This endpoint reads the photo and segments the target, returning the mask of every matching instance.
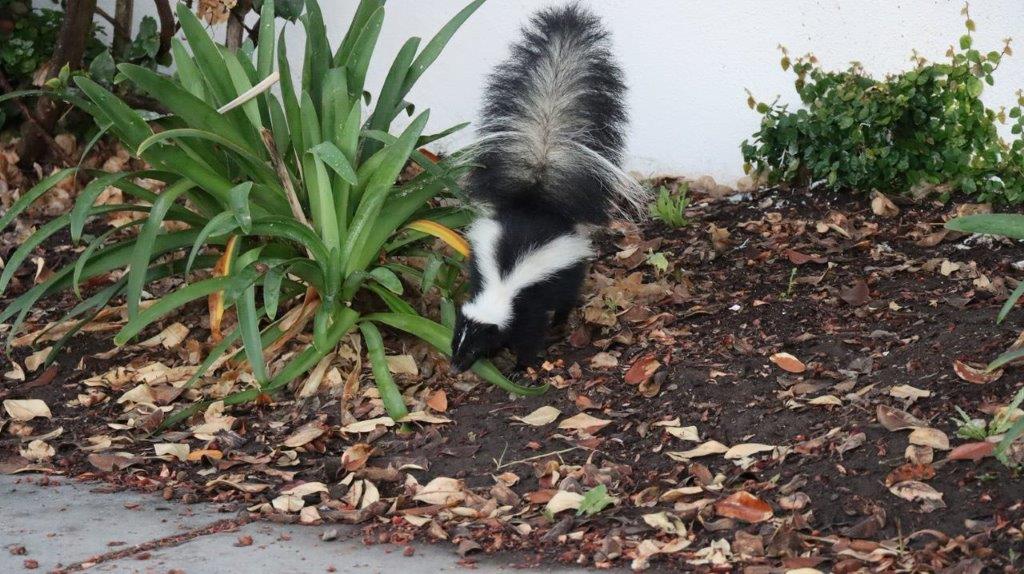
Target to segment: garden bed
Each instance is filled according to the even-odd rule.
[[[161,436],[147,437],[153,410],[124,397],[155,362],[164,368],[149,382],[156,405],[178,408],[190,393],[175,394],[173,369],[197,364],[210,332],[203,303],[143,334],[142,341],[177,323],[188,329],[185,338],[112,351],[106,333],[79,335],[50,372],[26,370],[24,381],[3,378],[0,399],[43,399],[53,416],[0,428],[0,472],[42,470],[154,491],[185,502],[209,499],[275,521],[354,522],[365,525],[367,542],[405,544],[413,538],[450,540],[471,563],[475,552],[506,553],[516,563],[568,562],[583,565],[728,570],[743,564],[754,572],[801,568],[846,572],[859,568],[975,571],[1020,565],[1024,504],[1020,477],[988,455],[977,462],[950,458],[991,452],[983,445],[949,450],[974,441],[957,437],[956,406],[977,418],[988,418],[1022,386],[1018,368],[980,385],[958,376],[953,363],[983,364],[1011,345],[1024,327],[1024,314],[1012,312],[1002,325],[994,323],[1023,253],[1010,242],[944,233],[941,224],[965,204],[909,203],[890,217],[876,216],[864,200],[817,192],[766,190],[735,201],[696,197],[687,228],[618,224],[601,237],[602,257],[594,266],[585,306],[549,350],[546,364],[532,376],[552,389],[544,396],[517,400],[472,378],[452,379],[441,356],[406,338],[385,341],[416,421],[404,435],[388,427],[368,369],[343,349],[310,394],[301,398],[303,383],[255,406],[213,411]],[[56,450],[35,463],[19,456],[35,436]],[[595,501],[599,483],[616,502],[591,514],[570,508]],[[69,294],[33,320],[37,328],[74,301]],[[246,377],[222,372],[208,384],[242,388]],[[14,357],[23,367],[32,351],[19,347]],[[41,252],[48,264],[61,253]]]

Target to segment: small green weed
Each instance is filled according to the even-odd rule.
[[[593,516],[599,513],[607,507],[615,502],[614,498],[608,495],[606,486],[602,483],[585,493],[583,499],[577,512],[577,516]]]
[[[685,212],[690,203],[689,188],[688,184],[682,183],[674,194],[667,187],[661,186],[658,197],[651,205],[651,215],[675,230],[690,225],[690,220],[686,217]]]

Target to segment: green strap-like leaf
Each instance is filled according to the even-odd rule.
[[[81,240],[81,236],[95,201],[104,190],[115,182],[129,176],[133,176],[132,172],[104,174],[92,180],[80,191],[70,212],[69,227],[72,242],[77,243]]]
[[[255,301],[255,287],[251,285],[243,291],[236,305],[239,323],[239,328],[241,332],[245,351],[254,377],[260,385],[265,385],[269,380],[263,355],[263,348],[259,326],[259,316],[257,312]]]
[[[428,134],[420,137],[416,144],[417,148],[422,147],[444,138],[465,128],[472,124],[469,122],[464,122],[451,127],[435,134]]]
[[[192,128],[217,135],[232,142],[232,147],[239,147],[243,149],[246,156],[262,157],[262,147],[251,138],[251,134],[243,125],[233,120],[231,114],[221,114],[212,106],[167,78],[141,66],[129,64],[123,64],[118,68],[138,87],[165,106]]]
[[[377,267],[370,271],[369,275],[381,285],[396,295],[402,295],[404,291],[403,285],[401,281],[395,273],[386,267]]]
[[[409,221],[412,216],[426,205],[427,201],[441,193],[444,188],[443,182],[436,181],[428,185],[405,191],[400,194],[394,194],[386,201],[369,234],[359,259],[356,263],[356,268],[363,268],[371,263],[397,229]]]
[[[184,89],[200,100],[205,100],[206,96],[202,77],[191,55],[186,50],[184,46],[178,38],[171,38],[171,44],[173,59],[176,69],[176,76]]]
[[[291,144],[291,137],[286,114],[280,102],[276,96],[272,94],[267,94],[268,105],[274,142],[276,148],[283,157],[287,157]]]
[[[19,245],[18,249],[13,252],[6,263],[0,276],[0,295],[5,291],[16,270],[25,262],[35,249],[50,237],[68,225],[70,214],[65,214],[46,223]],[[105,205],[95,207],[93,213],[100,214],[122,211],[127,212],[141,212],[148,211],[149,207],[129,205]]]
[[[418,315],[418,312],[407,302],[390,291],[378,284],[374,283],[368,283],[363,286],[368,290],[378,295],[387,306],[391,312],[399,314],[410,315]]]
[[[232,100],[237,95],[233,90],[229,74],[220,51],[202,24],[186,4],[180,2],[177,6],[178,21],[187,39],[196,61],[197,67],[211,89],[215,106],[221,106]]]
[[[242,61],[238,54],[227,51],[222,56],[229,74],[235,92],[239,95],[243,94],[250,90],[253,86],[252,82],[249,78],[241,62]],[[250,123],[252,128],[252,133],[256,133],[263,125],[263,124],[257,99],[251,99],[240,106]]]
[[[234,217],[240,228],[247,234],[251,234],[252,224],[252,217],[249,202],[249,195],[253,187],[252,181],[236,185],[229,193],[230,206]]]
[[[945,223],[948,229],[969,233],[1003,236],[1015,239],[1024,239],[1024,215],[1018,214],[978,214],[959,217]]]
[[[75,83],[94,103],[103,117],[98,119],[106,119],[119,136],[122,142],[132,150],[136,150],[139,144],[153,133],[151,129],[141,116],[116,96],[92,80],[84,76],[75,76]]]
[[[1011,348],[1000,355],[987,366],[988,372],[993,372],[1014,361],[1024,358],[1024,347],[1018,348]]]
[[[264,304],[265,312],[268,318],[272,320],[276,319],[279,303],[282,283],[287,270],[287,264],[283,264],[277,266],[271,267],[264,276],[262,288],[262,297]]]
[[[178,198],[194,186],[193,182],[186,180],[182,180],[167,188],[157,198],[151,208],[150,213],[139,235],[136,239],[129,265],[126,298],[129,320],[138,317],[146,270],[154,257],[154,244],[157,236],[162,230],[162,224],[169,209]]]
[[[1012,293],[1002,307],[997,318],[997,324],[1001,324],[1009,313],[1013,308],[1024,293],[1024,281],[1022,281]]]
[[[264,0],[260,9],[260,25],[257,50],[257,76],[262,79],[273,73],[275,54],[275,9],[274,0]]]
[[[429,112],[422,112],[402,134],[396,142],[384,150],[385,156],[380,166],[371,177],[352,222],[343,253],[346,263],[346,274],[362,269],[377,254],[372,245],[368,245],[367,241],[375,226],[375,222],[398,176],[414,149],[415,143],[429,119]]]
[[[453,36],[471,15],[483,4],[486,0],[474,0],[450,20],[431,40],[417,57],[405,78],[400,97],[404,98],[423,74],[437,59]]]
[[[425,294],[433,287],[439,272],[444,264],[444,260],[435,253],[431,253],[425,265],[420,286],[421,292]]]
[[[278,40],[278,66],[280,74],[280,87],[284,112],[288,123],[292,146],[296,155],[300,156],[306,152],[306,146],[303,136],[301,110],[291,73],[284,36],[285,30],[282,30]],[[286,150],[281,147],[280,152],[285,155]]]
[[[334,56],[333,66],[338,67],[342,67],[346,66],[351,56],[352,51],[360,35],[371,17],[378,10],[383,8],[385,4],[385,0],[360,0],[359,5],[342,42]]]
[[[323,18],[318,0],[306,0],[306,13],[301,20],[306,30],[307,64],[304,74],[304,89],[309,91],[318,110],[321,110],[323,88],[323,84],[331,63],[331,51]],[[308,83],[305,82],[308,77]]]
[[[0,94],[0,103],[15,99],[23,98],[33,96],[43,95],[47,94],[47,90],[35,89],[29,89],[27,90],[18,90],[10,92],[4,94]]]
[[[387,132],[398,112],[397,104],[403,99],[402,89],[404,81],[419,47],[420,39],[415,37],[408,39],[395,58],[378,95],[377,102],[369,121],[369,129]],[[368,157],[380,149],[381,143],[373,141],[367,141],[365,153]]]
[[[76,168],[66,168],[58,171],[43,179],[24,193],[21,197],[16,200],[0,219],[0,233],[31,204],[45,193],[54,187],[58,183],[77,172]]]
[[[394,420],[399,420],[405,417],[408,413],[403,397],[390,372],[383,342],[380,332],[372,322],[362,321],[359,325],[366,347],[376,385],[388,415]]]
[[[324,141],[309,150],[311,153],[322,161],[336,173],[346,182],[352,185],[358,184],[358,177],[352,165],[339,148],[329,141]]]
[[[406,332],[415,336],[435,347],[438,351],[450,356],[452,331],[445,327],[421,316],[389,313],[378,313],[364,316],[362,321],[381,323]],[[488,360],[480,360],[474,365],[472,370],[487,381],[503,389],[518,395],[529,396],[536,396],[544,393],[549,389],[547,385],[539,387],[526,387],[512,382],[505,378]]]
[[[152,323],[192,301],[229,288],[236,282],[236,277],[215,277],[191,284],[172,292],[157,301],[139,313],[126,324],[114,338],[115,345],[122,346]]]
[[[354,100],[362,96],[369,64],[382,28],[384,17],[384,8],[382,7],[372,13],[368,19],[357,40],[347,61],[346,67],[348,74],[348,86],[350,99]]]
[[[222,212],[211,219],[199,232],[194,241],[187,260],[185,274],[190,273],[194,262],[200,250],[206,246],[207,239],[213,236],[222,236],[228,234],[237,228],[238,223],[232,212]]]
[[[82,272],[97,250],[103,247],[110,237],[127,229],[142,224],[144,219],[140,220],[134,220],[118,227],[113,228],[105,232],[89,243],[84,251],[80,254],[75,262],[72,275],[72,287],[76,296],[81,300],[82,296],[80,288]],[[144,209],[148,211],[148,207]]]
[[[277,216],[269,216],[255,219],[253,223],[253,235],[267,235],[290,240],[305,248],[309,249],[316,264],[320,266],[325,274],[327,269],[327,263],[330,253],[325,244],[313,231],[289,217]]]
[[[328,249],[339,247],[341,242],[335,203],[329,175],[323,162],[315,156],[308,154],[303,158],[304,174],[313,224],[319,233]]]
[[[263,159],[253,154],[247,146],[239,144],[236,140],[230,139],[214,132],[191,128],[179,128],[162,131],[148,138],[141,143],[137,153],[141,155],[155,144],[172,139],[182,139],[193,138],[211,142],[224,147],[238,154],[257,170],[264,179],[276,181],[276,176]],[[253,176],[257,174],[249,174]]]
[[[441,323],[447,330],[454,331],[457,315],[454,303],[448,298],[446,297],[441,299],[440,309],[441,319]]]

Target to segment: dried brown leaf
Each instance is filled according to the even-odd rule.
[[[1003,373],[1002,369],[991,372],[987,371],[985,367],[976,367],[967,363],[955,360],[953,364],[953,368],[958,377],[965,381],[975,384],[986,384],[991,383],[999,379]]]
[[[996,446],[993,442],[975,442],[959,445],[950,452],[947,458],[950,460],[969,460],[977,462],[994,454]]]
[[[581,413],[564,420],[558,426],[558,428],[568,430],[581,430],[589,434],[593,434],[612,422],[612,421],[597,418],[585,413]]]
[[[524,417],[512,417],[512,419],[531,426],[543,426],[553,422],[562,414],[560,410],[550,405],[546,405],[539,408]]]
[[[807,368],[805,364],[793,355],[785,352],[774,353],[770,358],[771,362],[777,365],[777,366],[785,371],[796,374],[805,372]]]
[[[50,419],[52,415],[48,406],[45,402],[39,399],[4,399],[3,404],[5,410],[12,420],[22,422],[31,420],[35,418],[45,418]]]
[[[880,404],[876,409],[876,417],[880,424],[890,431],[895,431],[912,429],[918,427],[926,427],[927,423],[910,414],[905,411]]]
[[[750,523],[758,523],[766,521],[772,518],[774,514],[772,509],[767,503],[753,495],[744,491],[739,491],[726,498],[718,501],[714,505],[716,513],[720,516],[739,520]]]

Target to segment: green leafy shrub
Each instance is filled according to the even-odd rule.
[[[977,214],[953,219],[946,224],[947,228],[960,232],[1001,236],[1024,241],[1024,215],[1016,214]],[[965,423],[961,425],[961,432],[976,436],[984,432],[984,436],[1006,433],[995,453],[1005,464],[1010,446],[1018,439],[1024,436],[1024,416],[1011,425],[1009,419],[997,417],[986,427],[973,423],[969,417],[961,413]],[[1024,346],[1007,350],[988,365],[987,370],[993,372],[1013,362],[1024,358]],[[1023,281],[1010,296],[998,315],[997,322],[1002,322],[1016,304],[1024,292]],[[1024,389],[1020,389],[1007,411],[1011,413],[1024,402]]]
[[[30,85],[34,74],[51,57],[63,19],[63,11],[44,8],[34,8],[28,0],[0,0],[0,70],[10,85],[16,89]],[[0,128],[4,127],[8,120],[17,117],[17,109],[12,105],[0,105]],[[94,34],[88,43],[87,56],[91,57],[102,51],[102,45]]]
[[[771,183],[805,184],[822,180],[828,188],[861,191],[907,192],[916,186],[947,184],[983,200],[1024,201],[1024,143],[1020,142],[1022,96],[1014,107],[997,112],[985,107],[980,98],[985,84],[993,85],[995,72],[1004,58],[1013,54],[1008,41],[1001,51],[982,52],[974,47],[974,25],[965,6],[966,32],[947,53],[948,62],[933,64],[915,54],[915,68],[880,80],[872,79],[857,62],[843,72],[825,71],[813,55],[792,59],[783,47],[782,68],[796,74],[795,87],[804,107],[792,112],[787,106],[748,99],[748,104],[763,116],[759,130],[741,146],[747,172],[766,175]],[[996,125],[1008,117],[1016,120],[1011,131],[1017,137],[1009,144],[1000,138]]]
[[[651,212],[652,216],[674,229],[682,228],[690,224],[690,220],[686,217],[685,212],[690,203],[689,190],[689,185],[683,182],[675,193],[670,192],[666,187],[662,186],[656,199],[651,205]]]
[[[72,212],[43,226],[12,255],[0,279],[0,294],[35,247],[66,226],[77,244],[90,217],[114,211],[143,211],[146,217],[123,226],[138,233],[120,241],[107,232],[91,240],[77,262],[24,293],[0,313],[0,322],[14,319],[8,340],[20,331],[27,313],[43,298],[123,267],[127,272],[114,283],[82,300],[63,320],[82,319],[56,346],[50,356],[114,297],[125,297],[129,320],[114,339],[123,346],[150,325],[197,299],[210,298],[212,330],[216,331],[224,308],[234,307],[239,324],[210,353],[192,382],[239,340],[258,386],[227,397],[226,404],[238,404],[278,390],[311,368],[357,326],[362,331],[377,384],[389,414],[398,420],[406,413],[402,398],[388,370],[378,325],[408,332],[448,353],[454,306],[443,304],[441,324],[422,316],[403,298],[400,276],[422,273],[394,262],[393,257],[414,248],[424,233],[404,230],[410,222],[424,220],[441,230],[469,223],[467,211],[438,205],[434,199],[448,194],[463,167],[457,156],[433,162],[417,148],[447,133],[424,135],[429,111],[421,111],[397,136],[389,133],[393,120],[413,107],[404,97],[438,56],[454,33],[485,0],[473,0],[421,49],[419,38],[409,39],[398,53],[372,108],[364,97],[367,69],[384,20],[384,0],[362,0],[342,44],[335,50],[329,44],[318,3],[308,0],[302,21],[308,35],[300,84],[294,85],[284,41],[275,41],[274,1],[263,0],[259,46],[246,45],[235,54],[213,43],[195,15],[179,4],[178,17],[192,54],[177,40],[172,46],[178,77],[171,79],[139,65],[122,64],[117,69],[139,90],[160,102],[170,113],[155,130],[137,112],[89,77],[74,77],[76,88],[64,94],[151,166],[147,172],[99,174],[81,192]],[[290,339],[311,319],[313,340],[272,377],[265,366],[264,353]],[[72,170],[63,170],[36,185],[0,219],[2,230],[30,203]],[[141,298],[147,283],[168,277],[184,278],[188,283],[144,308]],[[533,395],[545,389],[520,387],[507,380],[488,362],[479,362],[473,369],[487,380],[510,391]],[[108,185],[149,205],[92,205]],[[162,180],[167,186],[157,195],[132,183],[139,176]],[[422,166],[423,172],[406,183],[395,184],[410,159]],[[286,329],[278,310],[288,302],[297,314]],[[168,419],[176,424],[205,405],[198,403]],[[279,72],[281,98],[268,90]],[[376,312],[365,300],[375,298],[388,312]],[[164,231],[164,222],[175,222],[174,230]]]
[[[34,71],[49,58],[53,50],[63,17],[63,12],[46,8],[33,9],[29,2],[14,0],[0,0],[0,22],[5,23],[0,28],[0,69],[12,84],[17,85],[29,79]]]

